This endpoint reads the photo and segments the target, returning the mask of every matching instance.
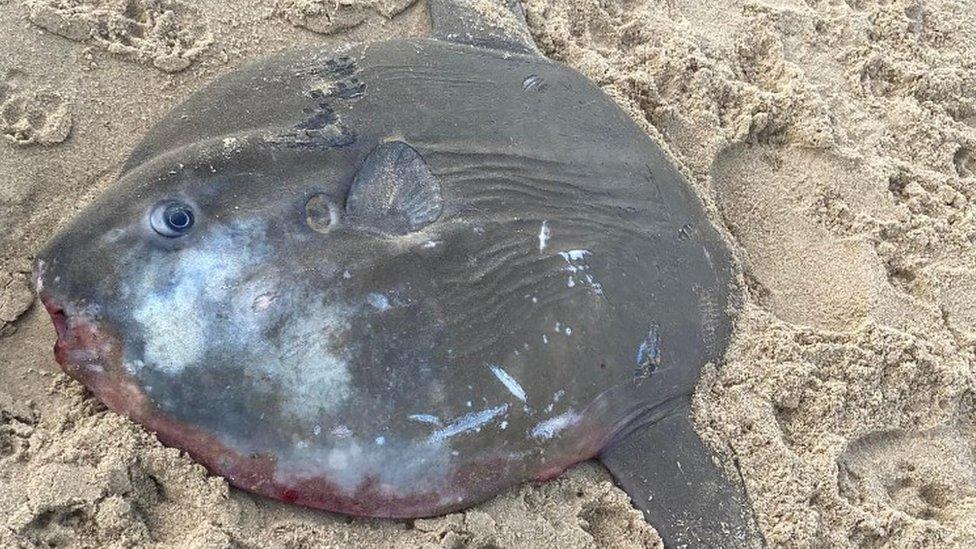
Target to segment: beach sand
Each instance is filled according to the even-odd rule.
[[[747,289],[735,336],[723,364],[707,370],[695,398],[697,424],[731,473],[742,478],[761,530],[771,547],[976,547],[976,146],[976,3],[963,0],[843,0],[526,0],[533,37],[545,55],[577,68],[601,86],[678,160],[730,240]],[[353,546],[456,547],[656,547],[661,541],[599,465],[586,463],[543,485],[526,484],[465,512],[433,519],[396,521],[354,519],[280,504],[240,492],[105,407],[59,371],[51,352],[55,330],[29,288],[30,262],[38,247],[114,179],[127,153],[152,124],[204,83],[246,62],[284,48],[426,33],[424,1],[282,0],[277,3],[173,0],[0,0],[0,546],[119,547],[298,547]]]

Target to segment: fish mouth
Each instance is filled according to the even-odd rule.
[[[65,372],[77,378],[79,368],[100,371],[104,368],[111,352],[113,339],[103,332],[96,321],[83,314],[72,314],[70,306],[52,296],[44,284],[44,263],[39,261],[35,269],[35,288],[39,299],[51,318],[57,337],[54,349],[55,358]]]
[[[59,344],[63,341],[70,339],[70,331],[68,327],[67,315],[64,312],[63,307],[55,303],[53,300],[42,298],[42,302],[50,317],[55,328]]]
[[[56,330],[57,340],[54,346],[55,359],[67,373],[72,374],[74,368],[79,367],[95,368],[100,369],[104,366],[108,348],[108,340],[102,333],[97,324],[80,315],[71,315],[67,314],[63,305],[46,295],[40,295],[41,302],[47,311]]]

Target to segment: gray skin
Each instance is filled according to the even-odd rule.
[[[599,455],[670,544],[755,542],[741,492],[718,472],[691,426],[687,405],[703,364],[720,360],[733,326],[729,314],[731,265],[725,242],[705,218],[700,201],[659,147],[602,92],[578,73],[537,55],[515,6],[495,6],[497,19],[484,18],[461,2],[434,2],[432,38],[290,51],[228,74],[195,94],[154,127],[127,161],[119,180],[38,255],[37,288],[59,331],[56,354],[63,367],[115,410],[128,415],[239,487],[283,500],[350,514],[392,517],[429,516],[469,506],[521,481],[549,479],[575,463]],[[159,234],[159,213],[172,202],[192,209],[193,226],[180,234]]]

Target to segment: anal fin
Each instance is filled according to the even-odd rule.
[[[666,548],[720,548],[763,547],[763,541],[755,526],[749,503],[740,484],[725,476],[713,461],[711,452],[703,443],[692,426],[690,402],[684,401],[666,416],[651,424],[640,427],[612,444],[600,455],[600,459],[663,539]]]

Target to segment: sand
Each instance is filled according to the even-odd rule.
[[[746,292],[738,327],[724,363],[708,370],[696,394],[696,421],[731,473],[742,478],[766,541],[772,547],[970,547],[976,545],[976,206],[976,3],[960,0],[667,0],[526,0],[533,37],[545,55],[575,67],[598,83],[676,157],[734,247]],[[582,464],[551,483],[520,486],[477,508],[440,518],[407,522],[352,519],[283,505],[239,492],[102,405],[59,371],[50,351],[55,333],[27,284],[30,259],[40,245],[108,184],[141,134],[179,101],[209,80],[254,58],[294,45],[424,34],[426,25],[424,1],[288,0],[262,6],[255,2],[164,0],[0,0],[0,546],[310,547],[315,546],[502,547],[655,547],[660,541],[598,464]]]

